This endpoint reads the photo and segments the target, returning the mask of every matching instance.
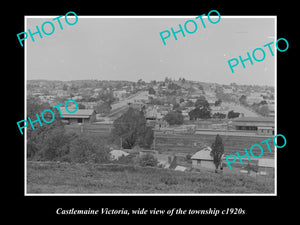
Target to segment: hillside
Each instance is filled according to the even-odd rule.
[[[108,164],[104,165],[98,164],[75,164],[52,162],[34,162],[28,161],[27,166],[27,194],[40,193],[74,193],[94,193],[98,194],[113,193],[193,193],[197,194],[210,193],[274,193],[274,179],[265,177],[259,177],[255,178],[242,174],[216,174],[212,172],[204,171],[199,173],[193,172],[184,172],[155,168],[146,168],[123,165]]]

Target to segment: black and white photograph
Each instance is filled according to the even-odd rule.
[[[40,33],[29,35],[25,42],[26,102],[25,107],[27,114],[24,118],[30,117],[31,121],[19,126],[26,138],[26,172],[25,195],[75,194],[106,195],[228,195],[276,195],[276,154],[273,138],[276,133],[276,45],[276,16],[218,16],[214,11],[209,16],[198,18],[190,16],[80,16],[69,14],[65,21],[65,16],[60,18],[61,30],[53,17],[29,16],[25,18],[26,28],[36,32],[36,25],[40,26]]]
[[[13,192],[6,209],[14,214],[13,218],[21,218],[25,221],[65,223],[79,222],[88,223],[91,218],[96,224],[131,221],[170,223],[226,223],[235,220],[240,222],[261,223],[275,221],[282,217],[292,218],[298,208],[289,203],[297,201],[297,147],[293,146],[296,140],[298,124],[297,119],[297,36],[295,6],[286,2],[282,5],[247,2],[220,5],[188,2],[172,3],[165,8],[161,3],[152,10],[149,1],[145,6],[114,2],[100,7],[88,2],[78,4],[36,5],[27,2],[17,7],[12,41],[15,48],[16,62],[11,68],[16,69],[17,77],[13,76],[17,98],[14,122],[17,151],[4,150],[12,155],[8,158],[2,158],[14,166],[6,167],[13,183],[6,182]]]

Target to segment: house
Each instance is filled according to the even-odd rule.
[[[123,156],[127,156],[130,154],[126,152],[121,150],[113,150],[109,152],[111,153],[110,154],[111,160],[117,160],[121,157]]]
[[[96,114],[95,110],[89,109],[76,109],[78,110],[73,113],[70,113],[65,110],[65,108],[60,108],[62,115],[62,121],[68,124],[82,124],[91,123],[95,121],[96,119]]]
[[[274,175],[274,171],[275,163],[274,159],[266,158],[262,158],[258,160],[258,173],[261,175]]]
[[[210,147],[206,146],[201,150],[197,152],[191,157],[192,163],[192,167],[198,169],[207,169],[214,170],[216,169],[215,165],[213,161],[213,157],[210,154],[212,150]],[[221,168],[222,166],[222,161],[220,166]],[[222,159],[223,161],[223,157],[222,155]]]

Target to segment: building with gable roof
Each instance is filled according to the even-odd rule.
[[[198,169],[208,169],[215,170],[216,168],[214,163],[213,158],[210,154],[212,150],[210,147],[206,146],[201,150],[197,152],[191,157],[192,163],[192,167]],[[220,166],[222,167],[222,162]],[[222,159],[223,161],[223,157],[222,155]]]
[[[94,122],[96,119],[96,114],[95,110],[91,109],[77,109],[77,111],[73,113],[71,113],[67,112],[64,108],[60,108],[62,115],[62,121],[67,124],[85,124]],[[70,109],[68,110],[73,111],[73,109]]]

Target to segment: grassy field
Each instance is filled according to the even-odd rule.
[[[114,193],[172,193],[193,193],[197,194],[212,193],[233,193],[237,194],[248,193],[274,193],[274,179],[269,177],[251,177],[244,174],[217,174],[213,172],[206,171],[198,172],[184,172],[155,168],[144,168],[125,165],[120,165],[108,164],[104,165],[98,164],[74,164],[54,162],[29,162],[27,164],[27,194],[38,193],[51,193],[55,194],[64,193],[74,194],[79,193],[93,193],[97,194]]]

